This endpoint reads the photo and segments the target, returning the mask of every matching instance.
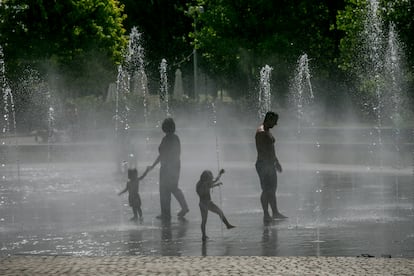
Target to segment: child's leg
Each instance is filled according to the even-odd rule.
[[[138,195],[138,199],[137,210],[140,218],[142,218],[141,202],[141,199],[139,193]]]
[[[226,226],[229,230],[230,229],[235,227],[229,223],[221,209],[211,201],[210,201],[208,205],[208,210],[209,210],[219,215],[223,222]]]
[[[202,221],[201,223],[202,239],[204,242],[207,238],[206,233],[206,225],[208,214],[208,207],[204,204],[200,203],[199,205],[201,214]]]

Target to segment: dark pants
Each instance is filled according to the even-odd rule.
[[[176,199],[180,205],[183,210],[188,210],[188,206],[185,199],[183,192],[178,187],[179,176],[180,170],[179,164],[174,166],[161,166],[160,171],[160,196],[161,214],[162,218],[167,219],[171,219],[171,193]]]
[[[261,198],[261,203],[265,217],[269,217],[268,206],[270,205],[273,215],[274,216],[278,214],[277,203],[276,199],[277,179],[277,175],[275,166],[273,162],[269,162],[258,161],[256,164],[256,170],[259,176],[262,191]]]

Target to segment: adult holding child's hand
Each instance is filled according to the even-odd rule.
[[[159,189],[160,193],[161,214],[156,217],[168,222],[171,218],[171,194],[173,194],[181,206],[181,211],[176,214],[180,217],[184,217],[189,211],[183,192],[178,187],[181,163],[180,159],[181,149],[180,139],[175,133],[176,126],[174,120],[171,118],[166,118],[163,122],[161,128],[165,134],[159,146],[159,155],[150,167],[152,170],[159,162],[160,164]]]

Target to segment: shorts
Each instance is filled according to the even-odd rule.
[[[255,165],[257,173],[258,173],[260,181],[260,183],[262,191],[276,191],[277,185],[277,175],[275,165],[273,162],[269,162],[258,161]]]

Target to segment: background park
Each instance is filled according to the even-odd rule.
[[[409,0],[280,1],[256,0],[228,1],[216,0],[181,1],[75,0],[53,1],[3,0],[0,4],[0,81],[3,99],[0,105],[2,114],[0,202],[0,256],[25,255],[114,256],[124,255],[225,256],[387,256],[409,258],[414,257],[414,188],[413,184],[414,144],[414,2]],[[140,184],[144,220],[141,224],[128,221],[131,211],[126,199],[116,194],[126,186],[126,167],[137,167],[140,174],[155,160],[163,134],[159,124],[169,116],[174,118],[182,145],[180,185],[189,203],[190,211],[184,222],[174,218],[169,226],[155,219],[159,212],[158,172],[151,172]],[[278,208],[290,218],[264,226],[259,199],[260,187],[254,164],[256,157],[254,133],[268,110],[276,111],[280,117],[278,124],[272,131],[276,139],[276,151],[284,170],[278,177]],[[211,242],[201,243],[200,220],[195,184],[203,170],[210,169],[215,174],[224,167],[223,186],[213,190],[212,197],[236,228],[225,232],[218,217],[210,216],[207,227]],[[172,210],[178,209],[173,201]]]

